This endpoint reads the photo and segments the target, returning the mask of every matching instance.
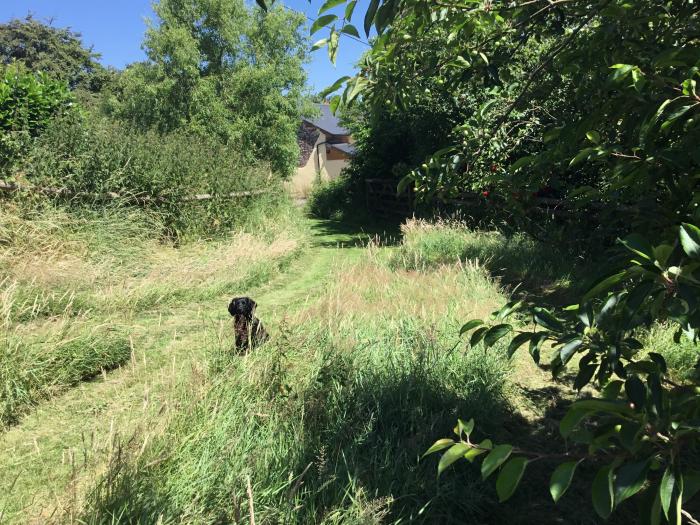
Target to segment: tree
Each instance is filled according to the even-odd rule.
[[[550,367],[556,376],[567,366],[579,367],[571,383],[578,390],[593,384],[596,397],[574,403],[560,423],[560,432],[572,447],[552,476],[550,490],[555,502],[565,493],[579,463],[585,460],[599,467],[591,487],[593,509],[604,519],[629,498],[636,498],[643,520],[651,523],[693,521],[685,507],[700,487],[698,448],[700,444],[700,383],[697,377],[675,382],[660,355],[644,352],[637,337],[640,329],[660,320],[675,324],[679,340],[681,336],[697,343],[700,326],[700,190],[700,97],[696,88],[700,72],[699,13],[693,0],[568,0],[433,2],[425,0],[372,0],[363,16],[366,35],[373,26],[378,34],[358,76],[337,82],[331,89],[344,88],[333,104],[339,108],[361,98],[375,108],[389,106],[399,111],[412,101],[414,78],[392,73],[411,70],[413,76],[459,89],[481,82],[484,88],[467,100],[467,117],[452,129],[450,146],[434,153],[398,186],[414,185],[418,195],[433,199],[488,184],[499,191],[502,205],[516,217],[527,218],[523,194],[542,185],[552,185],[578,219],[567,233],[572,239],[597,233],[595,247],[606,246],[613,272],[602,276],[576,304],[552,311],[537,303],[512,302],[495,312],[490,323],[475,319],[465,324],[461,333],[470,333],[470,345],[491,346],[510,336],[509,354],[526,344],[537,363],[547,347],[551,349]],[[457,439],[440,439],[428,452],[445,450],[438,467],[438,473],[457,460],[483,458],[481,469],[484,480],[497,472],[496,489],[501,502],[512,496],[530,462],[547,457],[503,444],[471,442],[475,421],[457,422]],[[355,0],[323,3],[313,30],[328,27],[328,36],[317,43],[335,57],[340,33],[358,33],[352,22]],[[404,63],[414,39],[446,34],[435,59]],[[521,329],[531,321],[538,329]]]
[[[97,61],[100,57],[92,49],[84,47],[80,34],[72,31],[68,28],[56,28],[38,21],[29,14],[24,20],[14,19],[4,24],[0,24],[0,63],[7,65],[13,62],[20,62],[31,71],[44,72],[54,78],[67,82],[71,89],[81,88],[93,92],[100,91],[110,74]]]
[[[145,129],[154,127],[161,131],[185,129],[218,137],[222,142],[240,150],[249,158],[269,162],[273,170],[284,175],[291,174],[299,157],[296,136],[302,110],[305,75],[302,67],[307,55],[307,39],[299,32],[304,18],[278,7],[266,13],[257,8],[248,9],[243,0],[162,0],[153,6],[159,22],[149,27],[144,45],[149,60],[128,67],[118,85],[117,92],[109,105],[115,114]]]

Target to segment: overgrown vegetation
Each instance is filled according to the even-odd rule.
[[[687,506],[699,487],[698,472],[697,377],[673,382],[662,354],[643,352],[637,331],[668,320],[676,325],[675,345],[685,337],[696,344],[700,318],[697,295],[700,236],[698,208],[698,156],[690,145],[698,142],[700,100],[697,89],[700,43],[697,32],[698,12],[693,2],[583,0],[570,2],[472,2],[464,4],[427,3],[421,0],[376,0],[364,12],[365,34],[374,28],[378,34],[355,77],[339,79],[327,92],[345,88],[332,105],[343,108],[358,100],[365,108],[359,121],[366,137],[390,122],[410,122],[438,100],[445,102],[438,111],[455,122],[442,147],[419,164],[407,154],[406,174],[396,189],[413,187],[419,199],[433,201],[476,191],[493,201],[503,224],[545,238],[570,260],[604,256],[599,279],[571,297],[568,308],[549,312],[541,301],[510,301],[487,322],[475,318],[462,326],[472,346],[484,341],[487,347],[509,335],[511,354],[525,343],[538,364],[545,340],[554,347],[547,367],[560,378],[569,363],[579,369],[570,380],[577,391],[593,385],[595,399],[576,402],[560,422],[561,437],[573,444],[549,482],[555,503],[566,492],[578,465],[587,462],[599,470],[591,486],[593,509],[606,519],[626,500],[634,497],[642,519],[652,523],[694,521]],[[479,444],[470,438],[476,421],[460,422],[456,440],[442,439],[430,451],[448,450],[441,457],[438,473],[457,460],[485,454],[481,467],[484,479],[497,472],[496,486],[501,502],[512,497],[528,465],[547,456],[506,444]],[[311,32],[327,27],[330,35],[318,42],[334,61],[341,33],[358,33],[352,22],[355,1],[324,2]],[[359,159],[376,155],[372,145],[360,143]],[[387,148],[388,161],[399,167],[394,151]],[[529,320],[537,327],[520,329],[518,322]],[[436,147],[430,135],[420,143]],[[523,318],[514,323],[507,320],[514,314]]]

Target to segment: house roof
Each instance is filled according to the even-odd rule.
[[[353,155],[356,151],[356,147],[352,144],[348,143],[333,143],[328,145],[339,150],[349,155]]]
[[[333,115],[328,104],[318,104],[318,108],[321,114],[320,117],[312,118],[304,118],[303,120],[319,128],[328,134],[337,135],[348,135],[351,133],[347,129],[341,126],[337,117]]]

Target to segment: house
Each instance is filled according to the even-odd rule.
[[[306,195],[316,179],[331,180],[338,177],[354,151],[353,141],[349,131],[341,126],[337,117],[332,113],[328,104],[318,104],[320,116],[315,118],[303,118],[298,134],[298,140],[300,148],[300,157],[297,172],[291,182],[292,192],[298,195]]]

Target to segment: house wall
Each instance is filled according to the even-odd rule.
[[[331,180],[337,178],[340,174],[342,170],[347,164],[347,156],[324,144],[328,139],[327,135],[322,132],[320,132],[313,146],[311,153],[304,164],[297,169],[297,172],[290,182],[289,186],[293,195],[299,197],[303,197],[307,196],[312,186],[319,175],[322,180]],[[336,138],[332,136],[332,141]]]

